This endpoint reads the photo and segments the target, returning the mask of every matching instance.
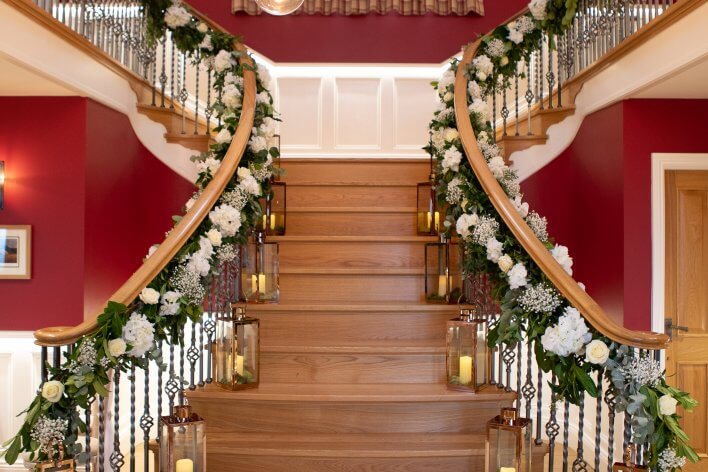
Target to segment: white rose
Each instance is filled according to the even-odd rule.
[[[157,304],[160,298],[160,294],[158,291],[148,287],[146,287],[140,293],[139,297],[143,303],[150,305]]]
[[[504,66],[508,65],[509,61],[509,58],[507,56],[503,56],[500,61],[500,65],[503,66]]]
[[[609,348],[603,341],[599,340],[592,340],[586,347],[586,353],[585,357],[587,361],[593,364],[603,365],[607,361],[609,357]]]
[[[455,172],[459,172],[459,165],[462,159],[462,155],[459,150],[454,147],[451,147],[445,151],[441,165],[445,171],[452,170]]]
[[[126,353],[127,346],[125,342],[122,338],[116,338],[118,339],[113,339],[108,342],[108,348],[110,355],[114,357],[119,357]]]
[[[452,142],[458,139],[459,137],[459,133],[456,129],[452,128],[446,128],[444,131],[444,140],[448,142]]]
[[[207,236],[209,240],[213,246],[220,246],[222,243],[222,235],[217,229],[213,228],[207,232]]]
[[[456,220],[456,230],[458,235],[463,239],[467,239],[471,236],[470,227],[475,225],[478,223],[479,219],[477,214],[463,214]]]
[[[444,94],[443,99],[446,102],[453,100],[454,96],[454,94],[453,93],[448,91]]]
[[[476,76],[480,81],[485,82],[487,78],[487,74],[480,71],[478,71],[476,72]]]
[[[659,409],[661,415],[669,416],[675,414],[677,410],[677,400],[670,395],[664,395],[659,398]]]
[[[57,403],[62,398],[64,391],[64,386],[60,381],[51,380],[53,381],[48,381],[43,384],[41,394],[43,398],[52,403]]]
[[[209,28],[205,23],[201,22],[200,22],[197,27],[197,30],[202,33],[206,33],[207,32]]]
[[[232,136],[228,129],[224,128],[219,132],[215,138],[215,141],[220,144],[228,143],[232,141]]]
[[[510,256],[505,254],[500,257],[498,261],[498,265],[500,269],[503,273],[508,273],[510,269],[514,266],[514,262]]]

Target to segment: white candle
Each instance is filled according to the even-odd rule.
[[[513,467],[501,467],[499,470],[499,472],[516,472],[516,469]]]
[[[251,278],[252,293],[260,292],[258,294],[264,294],[266,290],[266,275],[263,273],[257,274],[259,275],[253,274]]]
[[[240,355],[236,355],[236,371],[238,375],[243,376],[244,374],[244,356]]]
[[[176,462],[176,467],[175,472],[194,472],[194,468],[193,461],[190,459],[181,459]]]
[[[440,224],[440,213],[436,211],[435,214],[435,225],[434,229],[437,231],[439,230]]]
[[[254,273],[251,278],[251,282],[252,292],[254,295],[258,290],[258,279],[256,275]]]
[[[431,225],[432,217],[430,212],[427,212],[427,223],[426,227],[428,231],[431,229]]]
[[[264,213],[262,221],[262,227],[264,231],[267,227],[267,217]]]
[[[461,356],[459,361],[459,365],[460,375],[459,373],[460,384],[467,385],[471,382],[472,378],[472,356]]]
[[[270,224],[271,230],[274,230],[276,226],[276,218],[275,214],[271,214],[270,219]]]
[[[438,287],[438,296],[443,297],[445,297],[447,293],[447,276],[445,275],[441,275],[439,276]]]

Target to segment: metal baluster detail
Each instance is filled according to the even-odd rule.
[[[503,383],[504,368],[503,353],[505,349],[504,344],[497,344],[498,362],[498,373],[497,388],[505,389],[505,385]]]
[[[537,394],[536,417],[536,435],[535,442],[538,446],[543,443],[542,430],[542,409],[543,401],[542,403],[543,391],[543,371],[539,366],[537,376]]]
[[[509,114],[509,110],[507,106],[507,94],[508,82],[506,78],[505,78],[502,84],[502,107],[500,113],[503,122],[502,127],[502,134],[505,138],[507,135],[507,121]],[[495,125],[493,122],[492,126],[495,127]]]
[[[105,468],[105,426],[104,397],[99,395],[98,411],[98,425],[99,429],[98,434],[98,471],[103,472]]]
[[[197,348],[196,342],[196,338],[197,324],[193,322],[191,332],[191,344],[187,352],[187,358],[189,362],[190,366],[190,380],[189,389],[193,391],[196,387],[195,381],[196,373],[196,364],[200,359],[201,350]]]
[[[597,384],[598,397],[596,403],[596,419],[595,417],[596,425],[595,437],[594,460],[594,470],[599,472],[600,466],[601,438],[602,426],[602,405],[603,401],[602,397],[603,385],[603,370],[601,369],[597,374],[598,379]]]
[[[585,413],[584,406],[585,394],[583,393],[580,398],[579,407],[578,437],[577,455],[572,468],[573,472],[587,472],[588,467],[587,463],[584,459],[584,445],[583,441],[584,425],[584,417]]]
[[[496,373],[495,363],[496,357],[495,355],[496,345],[492,350],[490,358],[490,382],[489,380],[490,385],[496,385],[495,373]],[[487,332],[490,332],[493,327],[493,315],[490,314],[487,321]],[[489,314],[490,310],[485,307],[485,312]]]
[[[171,41],[171,52],[170,75],[169,79],[170,81],[170,108],[173,109],[175,108],[174,104],[175,98],[175,73],[176,51],[175,43]],[[170,39],[172,40],[171,34]]]
[[[109,460],[113,472],[119,472],[125,463],[123,455],[120,448],[120,429],[119,431],[120,419],[120,370],[116,369],[114,373],[114,415],[113,419],[114,425],[113,448]]]
[[[514,82],[515,88],[514,96],[515,102],[515,137],[520,135],[519,125],[520,127],[519,118],[519,71],[517,65],[515,72]]]
[[[84,420],[86,425],[85,436],[85,449],[86,457],[85,472],[91,472],[91,451],[92,453],[91,444],[91,434],[92,408],[95,401],[95,397],[91,397],[88,401]]]
[[[207,71],[207,98],[205,111],[206,121],[206,134],[209,135],[210,131],[210,125],[211,117],[213,113],[213,110],[211,102],[211,88],[212,72],[212,68],[208,66]]]
[[[175,366],[174,349],[174,345],[170,344],[169,351],[170,349],[170,364],[169,377],[166,383],[165,390],[167,392],[169,403],[169,410],[170,414],[175,404],[175,397],[181,389],[179,384],[176,378]]]
[[[199,111],[199,102],[200,104],[199,95],[199,80],[200,72],[201,56],[198,51],[196,54],[195,69],[195,92],[194,97],[195,97],[194,130],[194,135],[198,135]]]
[[[41,366],[40,370],[41,374],[41,382],[43,383],[48,380],[48,368],[47,370],[48,362],[48,349],[46,346],[42,346],[41,349],[40,358]]]
[[[624,414],[623,429],[623,451],[627,449],[631,441],[632,432],[631,421],[631,415],[625,410]]]
[[[544,110],[544,89],[543,84],[544,70],[544,66],[543,62],[544,58],[544,54],[543,50],[544,46],[544,37],[543,34],[539,40],[538,61],[538,98],[540,105],[540,110]]]
[[[181,134],[186,134],[186,102],[189,96],[186,87],[186,54],[183,53],[182,55],[181,78],[182,76],[181,85],[182,85],[180,90],[179,97],[182,109],[182,113]],[[195,119],[195,123],[199,120]]]
[[[184,331],[182,331],[182,337],[180,345],[180,363],[179,396],[179,400],[180,404],[184,404],[185,394],[184,388],[186,375],[185,364],[184,332]]]
[[[53,367],[56,369],[60,368],[61,364],[61,348],[62,347],[58,346],[53,348]]]
[[[548,86],[548,108],[553,110],[553,89],[555,82],[555,75],[553,71],[553,50],[551,49],[549,43],[548,60],[548,71],[546,75]]]
[[[165,108],[165,99],[167,79],[166,68],[167,55],[166,50],[167,36],[165,35],[160,39],[161,47],[161,74],[160,72],[159,80],[161,91],[160,107]]]
[[[143,433],[143,470],[146,472],[149,470],[149,457],[148,448],[151,430],[154,424],[154,419],[150,414],[150,389],[149,360],[146,355],[146,362],[147,368],[145,369],[144,388],[144,409],[143,414],[140,419],[140,426]]]
[[[604,396],[604,400],[608,407],[609,412],[608,417],[609,426],[608,429],[608,448],[607,452],[608,466],[608,472],[612,472],[612,467],[614,460],[614,443],[616,407],[616,398],[614,389],[611,384],[610,384]]]
[[[516,355],[513,347],[506,345],[503,352],[504,360],[506,367],[506,384],[505,391],[510,392],[512,391],[511,380],[511,376],[514,362]]]
[[[532,82],[533,76],[531,66],[532,68],[531,61],[532,57],[530,54],[527,59],[527,90],[525,94],[525,98],[527,103],[527,115],[528,125],[527,135],[532,135],[532,118],[531,107],[533,102],[534,96],[532,89]]]
[[[157,396],[157,419],[158,423],[162,416],[163,404],[163,366],[158,365],[157,380],[157,386],[156,390]],[[157,437],[158,443],[161,439],[162,428],[158,427],[157,430]]]
[[[496,128],[497,103],[497,81],[495,78],[492,93],[492,105],[493,103],[492,112],[492,118],[491,122],[492,128],[492,139],[493,143],[496,143],[496,132],[494,131]],[[500,379],[501,381],[501,376]]]
[[[570,404],[568,400],[565,400],[564,402],[563,437],[563,463],[562,461],[563,468],[563,472],[567,472],[569,463],[569,416]]]
[[[130,457],[129,462],[130,472],[135,472],[135,454],[136,434],[136,430],[135,426],[136,422],[135,409],[136,398],[135,381],[136,370],[134,364],[131,368],[129,377],[130,385]]]
[[[516,400],[516,407],[519,412],[521,411],[521,404],[522,396],[521,392],[522,384],[522,343],[517,341],[516,370],[516,393],[517,391]]]
[[[532,353],[532,345],[529,341],[527,344],[526,367],[526,380],[524,385],[522,388],[522,392],[525,402],[525,418],[531,418],[532,401],[534,398],[536,393],[536,389],[534,385],[532,374],[532,364],[533,360]]]
[[[550,417],[545,429],[546,434],[549,439],[549,451],[548,458],[549,462],[548,471],[554,471],[554,461],[555,445],[556,439],[560,431],[560,427],[557,420],[557,401],[555,392],[551,392]],[[556,385],[556,378],[555,374],[552,374],[551,381],[552,385]]]

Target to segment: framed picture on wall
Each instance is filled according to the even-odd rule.
[[[31,225],[0,225],[0,279],[31,279]]]

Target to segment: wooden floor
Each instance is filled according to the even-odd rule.
[[[445,322],[456,315],[456,306],[425,304],[423,289],[423,246],[434,238],[417,236],[415,230],[416,183],[428,179],[427,161],[361,160],[285,160],[288,199],[287,236],[269,239],[280,242],[281,266],[281,303],[276,305],[248,305],[249,314],[261,319],[261,386],[257,389],[231,393],[212,386],[188,394],[191,403],[208,421],[208,467],[210,471],[365,472],[455,472],[483,470],[485,423],[515,396],[492,387],[474,395],[445,389]]]

